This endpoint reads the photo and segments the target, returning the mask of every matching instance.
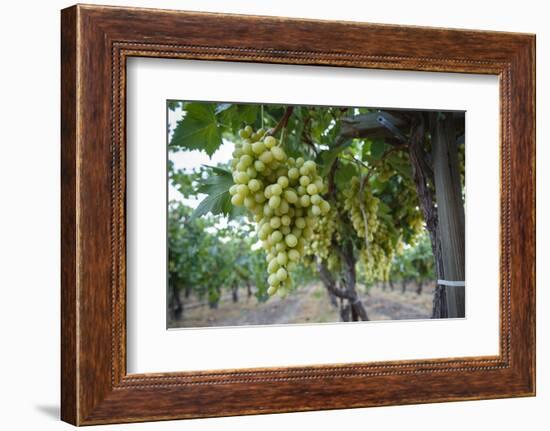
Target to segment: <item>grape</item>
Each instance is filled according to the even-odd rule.
[[[244,200],[244,196],[241,194],[235,194],[231,199],[231,203],[236,206],[239,206],[243,204]]]
[[[310,197],[307,195],[303,195],[300,199],[301,206],[304,207],[308,207],[310,204]]]
[[[288,187],[289,183],[289,181],[287,177],[283,175],[284,176],[280,176],[277,181],[278,185],[280,185],[280,187],[284,189],[284,188]]]
[[[254,167],[258,173],[259,171],[260,173],[264,171],[266,167],[264,163],[260,160],[256,160],[254,163]]]
[[[316,186],[318,190],[318,193],[325,193],[328,191],[328,187],[325,186],[321,178],[319,177],[318,176],[314,183]]]
[[[257,177],[257,171],[251,166],[249,166],[245,171],[248,176],[252,179]]]
[[[270,136],[269,136],[265,138],[264,143],[267,148],[270,149],[274,146],[277,145],[277,141],[274,137]]]
[[[274,158],[278,161],[283,161],[286,157],[286,155],[284,151],[279,147],[274,147],[272,148],[271,149],[271,154],[272,152]]]
[[[284,197],[287,202],[291,204],[295,204],[298,200],[298,197],[295,191],[290,189],[288,189],[284,191]]]
[[[287,214],[290,209],[288,202],[285,200],[281,200],[281,205],[280,203],[279,210],[280,214]]]
[[[252,152],[252,148],[250,142],[245,141],[242,146],[241,150],[241,154],[246,154],[250,155],[254,152]]]
[[[276,209],[280,206],[281,202],[281,198],[278,196],[271,196],[269,199],[269,207],[275,210]]]
[[[265,131],[261,129],[255,132],[249,125],[239,131],[242,141],[236,144],[231,162],[234,185],[230,186],[231,203],[236,206],[245,206],[257,224],[256,233],[266,254],[269,287],[266,292],[271,296],[278,292],[282,295],[287,293],[292,284],[290,271],[305,254],[308,241],[314,234],[313,227],[317,225],[321,215],[330,212],[331,206],[320,194],[326,192],[326,187],[322,179],[317,173],[317,164],[312,160],[305,161],[301,156],[296,159],[288,156],[274,136],[265,136]]]
[[[252,132],[252,128],[249,126],[248,126],[243,129],[239,131],[239,136],[244,139],[249,138]]]
[[[267,290],[267,294],[270,296],[272,296],[276,293],[278,289],[277,285],[278,283],[271,284],[270,282],[270,285]],[[281,290],[282,292],[282,289]]]
[[[317,186],[314,184],[309,184],[306,189],[308,194],[312,196],[315,195],[317,195],[318,191]]]
[[[244,200],[244,206],[249,209],[253,209],[255,207],[256,203],[253,197],[247,196]]]
[[[243,172],[238,172],[236,173],[235,182],[238,184],[247,184],[249,180],[249,178],[247,174]]]
[[[287,254],[284,252],[282,251],[278,253],[277,258],[276,258],[278,263],[282,266],[286,264],[288,261]]]
[[[307,175],[304,175],[300,177],[299,181],[301,186],[306,187],[309,185],[311,180],[310,179]],[[303,169],[302,167],[301,169]]]
[[[271,259],[269,262],[267,269],[270,274],[274,273],[278,270],[280,266],[277,259]]]
[[[278,183],[271,185],[271,191],[272,195],[279,196],[282,194],[282,188],[280,184]]]
[[[288,254],[288,258],[292,261],[296,262],[297,261],[300,259],[300,255],[298,251],[296,250],[289,250]]]
[[[255,179],[251,179],[248,184],[248,189],[249,187],[250,191],[254,192],[258,191],[261,187],[261,185],[260,181]]]
[[[299,177],[300,176],[299,171],[297,168],[293,167],[294,168],[290,168],[288,172],[288,178],[291,180],[297,180]]]
[[[285,237],[285,241],[288,246],[292,248],[293,247],[295,247],[297,243],[297,239],[295,235],[291,234],[289,234]]]
[[[270,274],[268,278],[268,282],[270,286],[270,289],[273,288],[275,292],[276,291],[279,284],[279,280],[276,274]]]
[[[312,204],[315,205],[320,205],[321,201],[322,203],[322,198],[317,194],[313,194],[310,199]],[[249,186],[250,188],[250,183]]]
[[[276,274],[279,281],[282,282],[286,280],[288,275],[287,271],[283,268],[281,268],[283,267],[279,268]]]
[[[278,230],[276,230],[272,232],[270,238],[273,243],[277,243],[281,241],[283,238],[283,234]]]
[[[304,218],[302,217],[297,217],[295,221],[295,226],[301,229],[304,229],[306,226],[306,222]]]
[[[264,143],[260,141],[259,141],[252,144],[252,152],[253,150],[254,154],[259,155],[263,153],[266,149],[266,147]]]
[[[265,216],[269,216],[273,215],[273,211],[269,205],[270,204],[265,204],[263,210],[263,212]]]
[[[248,195],[249,191],[249,189],[247,185],[243,184],[239,184],[238,186],[237,184],[237,193],[243,195],[243,197]]]
[[[286,250],[286,244],[284,242],[280,242],[276,244],[275,249],[278,253],[279,252]]]
[[[298,228],[299,227],[294,227],[291,232],[296,238],[300,238],[302,235],[302,229]]]
[[[273,154],[269,151],[265,151],[260,155],[259,160],[262,162],[267,165],[271,163],[273,160]]]
[[[243,154],[245,155],[241,156],[239,163],[243,165],[246,168],[250,166],[253,162],[253,160],[251,156],[247,154]]]
[[[309,160],[305,162],[303,166],[310,172],[315,172],[316,170],[316,165],[314,161],[310,160]]]
[[[280,227],[281,223],[281,219],[278,217],[272,217],[270,221],[270,226],[275,229]]]

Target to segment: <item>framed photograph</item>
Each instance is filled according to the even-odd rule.
[[[535,395],[535,36],[521,34],[81,5],[62,10],[62,338],[62,420],[82,425],[528,396]]]

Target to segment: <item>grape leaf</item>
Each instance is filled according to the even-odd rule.
[[[391,164],[394,169],[403,177],[408,179],[412,179],[412,169],[410,163],[402,159],[396,153],[392,153],[387,159]]]
[[[204,151],[211,157],[222,143],[221,134],[218,128],[216,117],[213,104],[197,103],[190,103],[186,105],[186,114],[184,118],[178,122],[169,146],[189,150],[199,150]]]
[[[354,176],[358,176],[358,170],[355,164],[341,161],[338,166],[335,175],[335,181],[339,189],[345,190],[348,187],[352,177]]]
[[[193,213],[192,217],[195,218],[210,213],[214,215],[221,214],[227,215],[231,208],[229,189],[233,184],[232,176],[229,172],[221,169],[216,169],[216,172],[206,178],[201,179],[196,192],[206,194],[206,197],[202,200]]]
[[[339,145],[328,150],[324,150],[319,153],[316,158],[316,163],[321,167],[320,171],[321,175],[327,175],[330,168],[336,157],[345,149],[351,145],[353,141],[352,139],[348,139]]]
[[[243,126],[245,124],[254,126],[258,117],[259,105],[239,104],[222,103],[217,105],[216,114],[223,125],[228,128],[228,131],[232,131]]]
[[[240,207],[236,207],[231,204],[231,196],[228,189],[233,185],[232,173],[220,167],[205,166],[211,169],[213,173],[207,177],[200,180],[197,189],[198,193],[206,194],[206,196],[199,204],[192,214],[192,218],[200,217],[209,213],[216,215],[222,214],[228,216],[230,220],[244,213],[244,209]]]
[[[382,214],[391,214],[391,210],[390,208],[384,201],[380,200],[379,201],[379,213]]]
[[[377,160],[381,158],[385,150],[386,145],[383,140],[373,140],[371,146],[370,150],[371,154],[372,157]]]
[[[286,135],[284,142],[284,149],[289,156],[297,158],[304,154],[303,150],[307,148],[302,142],[302,137],[304,130],[304,122],[302,119],[302,112],[299,107],[295,107],[293,113],[287,126]]]
[[[370,154],[371,151],[372,141],[368,140],[364,140],[363,142],[361,154],[361,157],[363,161],[367,160],[367,155]]]
[[[258,116],[259,105],[247,104],[238,105],[238,114],[241,121],[247,124],[254,124],[257,116]]]

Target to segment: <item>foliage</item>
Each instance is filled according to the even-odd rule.
[[[261,252],[251,250],[254,240],[251,235],[252,229],[248,224],[238,229],[232,226],[219,227],[220,218],[211,216],[194,217],[192,209],[181,203],[171,202],[168,220],[168,243],[169,262],[168,273],[169,285],[175,285],[177,290],[191,292],[200,298],[207,298],[211,304],[217,303],[220,298],[223,287],[230,287],[235,284],[248,283],[255,285],[257,290],[256,294],[259,299],[265,300],[267,287],[264,277],[266,266]]]
[[[394,281],[413,281],[417,282],[432,281],[436,278],[434,267],[434,262],[431,247],[430,240],[427,234],[423,234],[419,236],[417,243],[412,246],[405,248],[402,254],[395,257],[393,261],[390,273],[390,278]]]

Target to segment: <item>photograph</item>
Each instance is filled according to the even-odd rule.
[[[167,134],[167,258],[166,329],[351,322],[465,318],[465,111],[361,107],[292,105],[214,101],[168,100],[166,104]]]

